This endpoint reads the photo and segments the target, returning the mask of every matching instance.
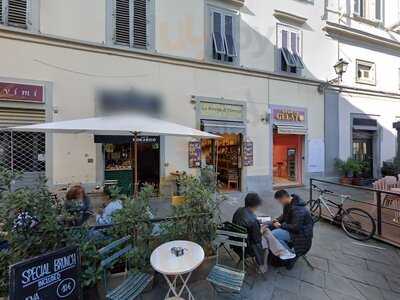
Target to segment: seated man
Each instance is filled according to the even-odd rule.
[[[313,221],[310,212],[306,207],[306,203],[297,195],[294,194],[290,196],[286,190],[280,190],[275,193],[275,198],[283,207],[283,214],[278,218],[273,221],[272,226],[273,228],[272,233],[287,249],[291,250],[289,244],[291,244],[297,257],[306,254],[311,247],[313,235]],[[293,260],[294,265],[295,260]]]
[[[247,229],[248,236],[247,241],[248,246],[245,253],[255,258],[261,272],[267,272],[267,259],[269,250],[275,255],[280,257],[282,259],[290,259],[296,257],[282,245],[279,242],[271,233],[267,225],[260,225],[260,224],[255,213],[262,203],[262,201],[258,194],[254,193],[248,193],[245,198],[245,206],[238,209],[235,213],[231,222]]]

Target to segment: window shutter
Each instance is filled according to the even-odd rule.
[[[224,19],[225,19],[225,36],[226,52],[227,56],[231,57],[235,57],[237,56],[234,39],[233,21],[233,17],[228,15],[226,15]]]
[[[288,31],[286,30],[282,30],[281,36],[282,40],[281,44],[282,46],[281,51],[284,59],[287,65],[292,67],[296,67],[296,63],[294,57],[291,52],[288,48],[288,42],[289,38]]]
[[[0,24],[4,23],[3,18],[3,0],[0,0]]]
[[[139,47],[147,48],[147,0],[133,0],[134,7],[133,10],[134,13],[133,18],[133,42],[134,46]]]
[[[371,2],[376,2],[374,3],[375,5],[375,10],[372,15],[374,15],[376,20],[382,21],[383,20],[382,16],[383,18],[382,7],[382,0],[376,0]]]
[[[131,35],[130,24],[130,0],[115,0],[114,14],[115,30],[114,34],[115,42],[122,45],[130,46],[130,39]]]
[[[27,28],[27,0],[8,0],[8,25],[13,26],[25,28]]]
[[[354,0],[354,14],[359,15],[360,17],[361,13],[361,4],[362,0]]]
[[[217,12],[213,12],[212,15],[212,22],[213,28],[212,35],[215,52],[219,54],[225,54],[224,40],[222,34],[222,17],[221,13]]]

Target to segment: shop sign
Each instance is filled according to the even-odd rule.
[[[243,166],[253,166],[254,164],[254,151],[253,142],[251,141],[245,141],[243,147]]]
[[[283,124],[297,126],[305,126],[306,124],[306,109],[278,106],[274,106],[271,110],[272,119],[274,124],[277,125]]]
[[[54,252],[49,253],[15,264],[10,267],[10,300],[29,299],[27,300],[54,299],[74,300],[80,298],[80,286],[79,282],[80,262],[79,247],[66,247]]]
[[[188,143],[189,164],[189,168],[200,168],[201,166],[201,146],[199,141],[193,141]]]
[[[211,119],[230,120],[237,120],[242,121],[244,118],[244,113],[243,106],[234,104],[222,103],[209,102],[201,101],[199,105],[200,113],[201,118],[207,119],[207,118]]]
[[[14,101],[29,102],[40,103],[44,103],[43,86],[37,85],[22,84],[12,83],[0,82],[0,99],[3,100]]]

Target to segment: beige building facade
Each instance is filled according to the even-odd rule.
[[[234,180],[233,185],[226,181],[227,189],[264,191],[272,189],[273,185],[300,185],[306,183],[308,177],[322,175],[324,170],[324,97],[318,90],[319,81],[313,74],[324,76],[324,70],[309,67],[308,62],[314,59],[306,51],[312,38],[306,28],[319,25],[318,18],[302,19],[308,9],[319,9],[319,4],[286,0],[276,8],[259,1],[148,0],[128,1],[30,0],[24,20],[14,20],[9,8],[3,11],[0,32],[0,50],[3,57],[0,70],[0,89],[15,83],[15,87],[31,86],[44,88],[41,101],[34,101],[5,93],[0,94],[1,106],[9,110],[0,117],[5,119],[4,126],[38,122],[76,119],[98,115],[99,95],[105,91],[128,91],[133,89],[158,96],[164,107],[162,118],[184,125],[209,131],[226,135],[226,142],[215,145],[217,154],[199,158],[201,165],[220,163],[220,173],[226,172],[223,181]],[[29,159],[45,161],[45,171],[51,186],[60,186],[74,182],[80,182],[91,187],[102,184],[106,178],[107,157],[116,158],[113,154],[119,146],[109,147],[104,143],[96,143],[92,135],[47,134],[45,138],[45,151],[39,150]],[[162,137],[157,141],[159,187],[168,192],[176,171],[195,173],[200,169],[190,167],[189,152],[192,139],[184,138]],[[9,116],[12,108],[24,113],[21,121]],[[131,21],[123,25],[115,19],[121,14],[128,14]],[[238,162],[236,167],[222,165],[222,160]],[[41,111],[41,119],[32,119],[32,111]],[[290,57],[297,54],[301,57],[290,66]],[[285,57],[281,48],[290,48],[291,56]],[[218,37],[221,33],[223,46],[219,51]],[[283,143],[286,148],[275,149],[276,143]],[[279,161],[275,158],[279,153],[287,155]],[[283,181],[274,181],[274,177],[286,177]],[[140,13],[146,18],[140,23]],[[262,21],[267,13],[269,21]],[[38,171],[32,166],[29,172]],[[3,0],[3,6],[11,4]],[[292,4],[296,7],[284,10]],[[278,29],[283,24],[287,29]],[[296,43],[292,48],[287,43]],[[292,162],[287,161],[291,154]],[[205,149],[202,141],[201,151]],[[293,14],[296,9],[301,12]]]

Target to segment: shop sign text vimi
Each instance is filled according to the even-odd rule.
[[[71,300],[80,299],[80,287],[79,280],[80,262],[79,247],[67,247],[56,251],[52,252],[27,260],[15,264],[10,267],[10,300],[39,300],[50,299],[58,300],[62,299],[67,300]]]

